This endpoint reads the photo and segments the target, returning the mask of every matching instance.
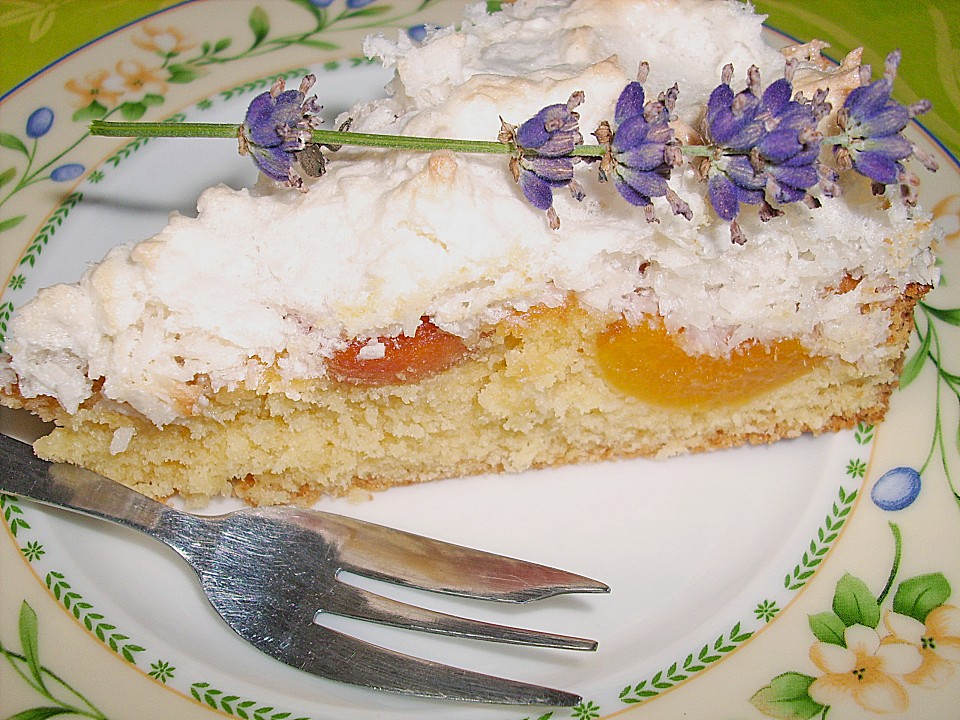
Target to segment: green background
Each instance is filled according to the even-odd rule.
[[[925,96],[934,102],[934,111],[921,120],[955,155],[960,154],[960,2],[951,0],[757,0],[756,9],[770,16],[769,24],[804,41],[815,37],[831,43],[830,56],[838,59],[858,45],[865,46],[865,60],[879,69],[887,52],[898,47],[905,51],[896,91],[899,100],[908,103]],[[183,0],[1,0],[0,5],[0,93],[4,93],[64,55],[114,29],[165,8],[183,4]],[[264,6],[286,0],[263,0]],[[230,4],[233,0],[206,0]]]

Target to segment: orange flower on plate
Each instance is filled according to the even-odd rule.
[[[186,36],[174,27],[161,28],[147,24],[141,28],[145,36],[133,37],[132,42],[140,48],[168,57],[177,55],[195,46],[197,44],[188,42]]]
[[[915,672],[921,665],[922,659],[917,647],[905,642],[882,643],[877,631],[867,626],[856,624],[847,628],[844,635],[846,647],[832,643],[818,642],[811,647],[810,658],[824,674],[809,685],[809,695],[816,702],[825,706],[836,706],[852,701],[865,710],[877,713],[905,711],[909,704],[907,692],[894,676]]]
[[[117,63],[116,70],[123,81],[123,85],[126,92],[137,97],[142,97],[146,95],[162,95],[166,92],[167,84],[159,72],[158,68],[150,68],[137,61],[123,60]]]
[[[949,242],[955,242],[960,241],[960,193],[954,193],[940,200],[933,208],[931,212],[933,216],[944,229],[944,239]]]
[[[111,106],[116,104],[124,92],[124,80],[118,75],[107,70],[100,70],[87,73],[82,80],[70,79],[65,84],[65,88],[79,97],[78,106],[85,107],[96,101],[105,106]]]
[[[952,605],[941,605],[928,612],[924,622],[889,610],[884,617],[884,623],[891,634],[883,640],[883,644],[906,643],[917,648],[922,659],[921,665],[914,671],[905,675],[904,680],[908,683],[931,689],[942,687],[953,677],[960,662],[960,608]]]

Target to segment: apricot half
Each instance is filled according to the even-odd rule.
[[[622,320],[611,325],[598,337],[597,355],[604,378],[612,386],[626,394],[656,405],[675,408],[704,409],[738,405],[801,376],[813,368],[816,362],[795,339],[777,341],[770,345],[749,341],[738,346],[728,356],[689,355],[659,321],[632,325]]]
[[[446,369],[457,363],[468,351],[462,339],[439,328],[427,318],[423,318],[413,336],[382,337],[377,339],[383,346],[382,357],[363,358],[361,351],[368,343],[364,340],[356,340],[327,360],[328,371],[337,380],[367,385],[379,385],[416,382],[428,376]]]

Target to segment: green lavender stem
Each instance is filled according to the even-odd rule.
[[[314,130],[312,140],[317,143],[331,145],[346,145],[402,149],[427,152],[444,149],[462,153],[511,154],[516,153],[516,147],[496,141],[467,140],[320,130]],[[106,137],[151,137],[236,139],[240,129],[238,125],[221,123],[164,123],[142,122],[106,122],[94,120],[90,126],[90,135]],[[573,154],[577,156],[600,157],[605,153],[605,147],[598,145],[576,147]]]
[[[90,125],[90,134],[95,136],[112,137],[160,137],[183,138],[237,138],[239,126],[235,124],[219,123],[173,123],[151,122],[130,122],[93,120]]]

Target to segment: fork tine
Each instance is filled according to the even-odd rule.
[[[572,573],[550,567],[469,548],[342,516],[322,514],[326,533],[334,527],[342,568],[367,577],[425,590],[473,598],[521,603],[567,593],[607,593],[610,588],[603,583]]]
[[[399,653],[315,624],[311,624],[286,637],[282,643],[269,638],[261,642],[252,641],[263,651],[284,663],[318,676],[365,687],[415,696],[492,703],[572,707],[583,701],[578,694],[479,673]]]
[[[328,594],[323,596],[321,612],[398,627],[440,634],[532,646],[591,651],[597,649],[597,641],[552,633],[541,632],[472,620],[419,607],[398,601],[339,581]]]

